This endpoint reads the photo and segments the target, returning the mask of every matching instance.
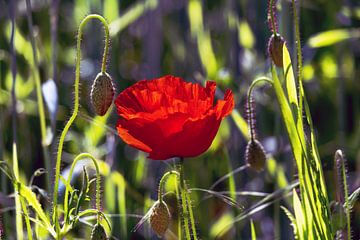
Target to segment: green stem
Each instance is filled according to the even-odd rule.
[[[183,171],[182,167],[184,166],[180,166],[180,189],[182,208],[182,212],[184,224],[186,238],[187,240],[191,240],[191,238],[189,226],[189,216],[186,201],[185,187],[184,186],[185,184],[183,175]]]
[[[194,217],[191,207],[191,201],[187,191],[188,191],[186,185],[184,178],[183,165],[184,158],[180,158],[180,171],[179,169],[180,177],[180,187],[181,199],[183,215],[185,232],[187,240],[191,240],[192,239],[197,240],[197,236],[195,224]],[[190,226],[191,228],[191,233],[190,230]]]
[[[247,102],[249,114],[248,118],[249,120],[249,124],[250,135],[251,141],[253,141],[255,137],[255,135],[253,125],[253,110],[251,104],[252,92],[254,88],[258,83],[263,82],[270,83],[268,84],[273,85],[273,81],[270,79],[265,77],[262,77],[255,79],[250,86],[248,90],[247,97]]]
[[[99,169],[97,161],[91,154],[87,153],[80,153],[74,160],[71,166],[67,181],[67,186],[71,184],[71,180],[73,173],[75,167],[78,161],[85,159],[91,159],[95,167],[96,173],[96,208],[98,212],[100,212],[101,201],[100,194],[100,184],[101,178]],[[65,188],[64,201],[64,209],[65,215],[64,219],[65,225],[67,224],[68,220],[68,203],[69,191],[68,187]],[[98,215],[98,221],[100,216],[100,214],[99,213]]]
[[[270,10],[271,23],[272,25],[274,37],[277,37],[277,31],[275,21],[274,13],[273,8],[274,0],[270,0],[269,6]]]
[[[171,170],[173,171],[166,172],[161,179],[159,183],[158,194],[158,199],[161,204],[163,200],[163,187],[166,181],[169,176],[174,175],[178,177],[180,176],[179,172],[175,171]]]
[[[341,172],[344,190],[344,197],[346,213],[347,225],[347,239],[351,240],[351,232],[350,223],[351,225],[350,218],[350,212],[348,196],[349,197],[348,189],[346,172],[345,161],[344,157],[341,150],[337,150],[335,156],[336,154],[336,161],[340,161],[341,163]]]
[[[58,189],[60,174],[60,169],[62,153],[63,146],[66,135],[69,129],[76,117],[78,113],[79,103],[79,90],[80,70],[81,48],[81,40],[83,32],[83,28],[90,19],[97,19],[101,21],[104,26],[105,30],[105,41],[106,39],[103,58],[102,67],[101,71],[106,71],[106,60],[108,51],[109,39],[109,29],[108,25],[106,21],[102,16],[96,14],[92,14],[85,17],[80,24],[78,32],[77,45],[76,65],[75,80],[75,94],[74,109],[72,114],[69,120],[66,124],[61,134],[58,147],[56,163],[55,170],[55,180],[53,196],[53,221],[55,225],[56,233],[59,234],[60,230],[60,226],[58,218],[58,211],[57,207],[58,195]]]

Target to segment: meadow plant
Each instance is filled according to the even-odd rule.
[[[295,239],[332,239],[336,238],[351,239],[350,217],[351,209],[360,193],[359,189],[349,195],[345,158],[341,149],[335,152],[335,164],[340,192],[336,201],[331,202],[327,191],[312,119],[303,84],[303,65],[298,14],[295,0],[291,0],[296,42],[297,65],[294,72],[292,62],[285,39],[279,34],[276,12],[276,0],[269,0],[267,17],[269,29],[271,33],[267,45],[267,55],[271,61],[270,74],[254,79],[247,92],[246,101],[247,122],[242,124],[248,131],[248,142],[244,153],[246,165],[234,169],[214,183],[209,189],[191,188],[192,183],[186,180],[186,171],[184,163],[189,158],[197,157],[207,151],[213,142],[222,122],[227,116],[237,114],[233,92],[227,88],[222,98],[215,101],[216,83],[212,81],[206,81],[205,87],[198,83],[190,83],[181,78],[170,75],[149,80],[142,80],[123,90],[116,98],[114,102],[119,118],[116,125],[117,134],[127,144],[147,154],[149,159],[156,161],[174,159],[175,164],[161,176],[157,192],[157,199],[149,203],[145,214],[134,228],[136,232],[146,221],[158,238],[177,239],[196,240],[201,238],[197,228],[197,223],[206,219],[196,219],[193,207],[195,200],[190,197],[192,192],[201,191],[218,198],[235,209],[236,216],[224,223],[219,225],[214,234],[214,238],[222,237],[236,223],[251,217],[261,210],[290,195],[292,199],[287,206],[280,206],[291,222]],[[85,222],[92,227],[90,239],[108,239],[111,234],[111,224],[101,205],[101,175],[111,177],[110,184],[116,183],[117,187],[120,213],[126,217],[125,192],[126,181],[120,173],[110,170],[109,166],[89,153],[80,153],[73,159],[67,179],[61,175],[64,142],[68,132],[79,113],[79,98],[81,43],[84,27],[90,19],[99,20],[104,27],[105,37],[105,46],[100,70],[92,84],[90,98],[93,109],[98,116],[107,116],[111,113],[115,92],[113,80],[107,71],[107,64],[110,37],[109,26],[104,17],[96,14],[89,14],[81,21],[78,31],[77,41],[73,112],[61,133],[57,149],[51,215],[41,203],[32,186],[33,179],[47,171],[40,170],[34,174],[28,185],[21,181],[18,170],[17,149],[16,138],[13,143],[13,166],[1,161],[0,168],[12,181],[15,193],[17,239],[21,240],[25,238],[23,232],[23,218],[27,232],[27,239],[33,239],[33,227],[36,239],[66,239],[78,224],[90,219],[93,223]],[[268,84],[275,93],[277,101],[297,168],[298,180],[265,196],[259,201],[248,209],[244,209],[236,196],[234,175],[247,169],[254,169],[258,175],[261,171],[268,171],[269,164],[275,160],[265,150],[256,131],[256,115],[253,94],[255,87],[263,83]],[[97,176],[91,180],[85,163],[83,168],[81,189],[76,189],[70,184],[76,167],[80,160],[91,160]],[[45,155],[48,151],[44,142],[46,137],[46,126],[39,77],[37,71],[36,85],[43,151]],[[199,26],[192,24],[192,34],[199,42],[206,41],[208,34]],[[92,182],[95,183],[95,208],[83,208],[90,200]],[[229,192],[225,194],[214,190],[217,185],[229,179]],[[198,1],[191,0],[188,11],[192,14],[202,12]],[[211,68],[206,67],[204,52],[200,46],[199,50],[201,61],[211,77]],[[13,71],[13,108],[16,104],[15,87],[16,71]],[[127,223],[125,219],[122,223],[122,238],[127,239]],[[65,187],[62,204],[59,195],[60,180]],[[255,240],[257,235],[253,221],[251,219],[251,237]],[[165,185],[172,180],[174,192],[167,191]],[[35,65],[38,69],[38,61],[33,50]],[[31,16],[29,16],[29,28],[32,29]],[[3,234],[0,223],[0,240]],[[34,39],[30,39],[35,50]],[[198,15],[197,23],[202,21]],[[175,232],[173,227],[174,223],[177,227]],[[45,168],[49,170],[48,161]],[[27,0],[28,7],[31,1]]]

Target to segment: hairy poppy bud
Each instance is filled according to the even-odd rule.
[[[104,72],[100,72],[96,77],[93,83],[90,95],[91,97],[91,101],[94,109],[97,114],[101,116],[105,115],[113,100],[115,90],[113,84],[111,76],[108,73]]]
[[[275,65],[279,67],[283,67],[283,46],[285,42],[285,41],[281,36],[277,34],[275,37],[274,33],[270,38],[268,44],[268,53]]]
[[[260,142],[258,140],[254,139],[249,141],[246,148],[246,154],[245,152],[247,162],[250,166],[251,167],[257,171],[259,171],[263,170],[265,164],[266,158],[265,150],[264,149]]]
[[[154,205],[150,216],[150,224],[154,232],[160,237],[162,237],[165,233],[169,226],[170,222],[170,218],[171,218],[169,210],[165,202],[161,202],[157,201]]]
[[[331,221],[332,225],[334,230],[337,231],[345,228],[346,224],[346,211],[344,207],[341,203],[333,201],[330,203]]]
[[[104,228],[100,223],[97,223],[92,230],[91,235],[91,240],[106,240],[108,239]]]

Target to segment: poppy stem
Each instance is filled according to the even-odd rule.
[[[66,186],[70,186],[73,173],[73,172],[78,161],[86,159],[91,159],[94,165],[96,172],[96,208],[98,212],[97,217],[98,223],[100,220],[100,214],[101,208],[100,210],[101,204],[100,191],[101,179],[100,172],[97,160],[90,154],[88,153],[81,153],[75,158],[71,166],[69,174],[67,179],[67,183]],[[64,223],[67,224],[69,218],[68,213],[69,215],[69,211],[68,204],[69,204],[68,199],[69,195],[69,191],[68,187],[65,188],[64,201],[64,212],[65,214],[64,219]]]
[[[265,82],[270,84],[271,86],[273,85],[273,81],[270,79],[265,77],[262,77],[255,79],[250,86],[248,90],[247,99],[248,117],[248,125],[250,132],[250,138],[252,142],[256,137],[255,130],[254,131],[255,126],[253,113],[252,98],[252,92],[255,86],[261,82]]]
[[[185,229],[186,239],[190,240],[192,239],[197,240],[196,226],[195,225],[194,217],[191,205],[191,201],[187,188],[184,178],[184,174],[183,167],[184,159],[182,156],[180,159],[180,171],[179,169],[180,177],[180,185],[181,201],[184,224]],[[190,226],[191,228],[191,233],[190,230]]]
[[[172,170],[173,171],[166,172],[161,179],[159,183],[158,194],[158,199],[161,204],[163,200],[163,187],[165,183],[169,176],[174,175],[178,178],[180,176],[179,172]]]
[[[90,19],[96,19],[100,20],[104,27],[105,31],[105,44],[101,70],[106,72],[106,65],[107,55],[109,47],[109,29],[107,21],[101,16],[96,14],[92,14],[85,17],[82,21],[79,26],[77,41],[76,69],[75,76],[75,96],[74,107],[73,112],[70,118],[66,124],[61,134],[58,147],[56,163],[55,170],[55,180],[53,196],[53,221],[57,235],[58,240],[60,237],[60,225],[59,221],[57,201],[58,201],[58,190],[60,174],[60,170],[62,153],[63,146],[66,134],[71,126],[76,117],[78,113],[79,103],[79,90],[80,70],[81,48],[81,40],[83,32],[83,28]]]
[[[277,36],[277,32],[276,21],[274,10],[275,6],[274,5],[274,0],[270,0],[269,4],[269,8],[270,18],[272,28],[274,36],[276,37]]]

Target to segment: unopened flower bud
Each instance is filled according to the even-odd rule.
[[[169,210],[165,202],[163,200],[162,202],[158,201],[154,204],[150,217],[150,224],[154,232],[160,237],[162,237],[165,233],[169,226],[171,217],[170,214]]]
[[[268,44],[268,54],[271,58],[275,65],[279,67],[283,67],[283,45],[285,44],[285,40],[281,36],[277,34],[275,37],[274,33],[270,38]]]
[[[100,223],[97,223],[92,230],[91,235],[91,240],[106,240],[108,239],[104,228]]]
[[[259,141],[255,139],[248,141],[248,143],[246,149],[246,154],[245,152],[246,157],[246,161],[249,166],[257,171],[262,171],[264,168],[266,157],[265,151],[263,147]]]
[[[92,105],[96,113],[101,116],[105,115],[107,111],[112,103],[114,95],[115,90],[113,84],[111,76],[107,73],[105,72],[100,72],[96,77],[92,85],[90,96],[91,98]]]

